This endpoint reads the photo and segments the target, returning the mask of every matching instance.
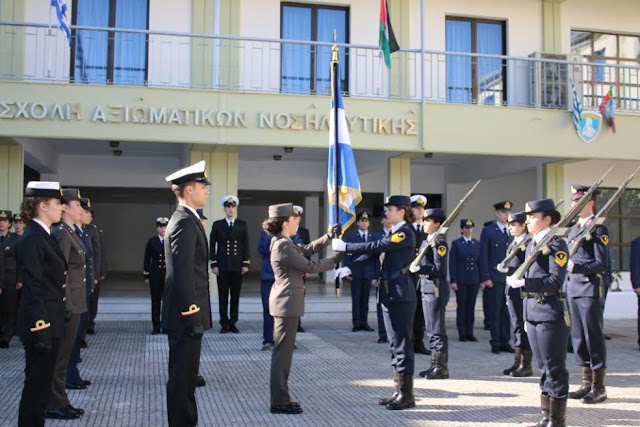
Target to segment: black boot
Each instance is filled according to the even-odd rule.
[[[513,377],[527,377],[532,376],[532,369],[531,365],[532,361],[532,351],[529,349],[521,349],[521,364],[517,369],[509,374]]]
[[[435,365],[434,369],[426,374],[427,379],[449,379],[448,362],[448,353],[438,352],[433,351],[436,355],[435,361]]]
[[[507,369],[503,370],[503,374],[505,375],[509,375],[518,368],[521,364],[521,347],[515,347],[515,349],[514,362],[512,366]]]
[[[565,422],[566,415],[567,399],[560,400],[556,399],[550,399],[550,420],[547,424],[547,427],[566,427],[566,420]]]
[[[419,372],[419,376],[424,378],[425,377],[431,372],[435,369],[436,352],[434,351],[432,352],[431,353],[431,362],[430,366],[427,370]]]
[[[381,405],[386,405],[395,400],[398,396],[400,392],[400,378],[401,374],[394,372],[394,390],[395,390],[393,395],[387,398],[380,398],[378,402],[380,406]]]
[[[582,386],[578,390],[569,393],[568,398],[571,399],[581,399],[587,395],[591,391],[592,381],[592,369],[588,366],[582,366]]]
[[[415,400],[413,392],[413,375],[409,375],[401,374],[399,378],[399,393],[395,400],[391,401],[386,405],[386,409],[391,410],[401,410],[409,408],[415,407]]]
[[[541,402],[540,407],[542,415],[542,419],[536,424],[529,427],[547,427],[550,419],[550,399],[548,395],[542,393],[540,397],[541,397]]]
[[[605,367],[600,369],[594,370],[592,372],[592,381],[593,379],[591,390],[588,394],[581,399],[581,402],[587,404],[594,404],[602,402],[607,399],[607,395],[605,385],[605,379],[606,371]]]

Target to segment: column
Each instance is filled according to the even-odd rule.
[[[562,46],[561,19],[561,4],[566,0],[543,0],[542,6],[543,8],[543,51],[547,53],[554,53],[559,54],[563,53]]]
[[[15,213],[19,211],[23,196],[24,156],[24,152],[22,146],[9,139],[0,138],[0,209],[8,209]]]
[[[392,157],[388,159],[387,172],[386,192],[385,196],[396,195],[402,194],[403,195],[411,195],[411,158],[407,157]]]
[[[24,39],[25,27],[0,26],[0,76],[7,78],[19,79],[23,77],[24,61]],[[0,3],[0,21],[8,21],[25,22],[25,0],[2,0]]]
[[[543,170],[543,198],[552,198],[556,203],[565,197],[564,172],[564,165],[569,162],[561,162],[547,163],[543,165],[542,172]],[[570,208],[570,201],[566,200],[559,209],[560,212],[565,212],[568,205]]]

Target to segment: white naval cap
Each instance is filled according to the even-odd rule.
[[[412,207],[421,206],[425,207],[427,203],[427,198],[423,195],[415,195],[410,198]]]
[[[304,212],[304,210],[301,206],[297,205],[293,205],[293,207],[294,215],[299,216]]]
[[[200,182],[206,185],[212,184],[208,181],[206,172],[205,170],[206,166],[206,162],[203,160],[190,166],[177,171],[166,177],[165,180],[173,184],[178,185],[185,183],[192,182]]]
[[[224,206],[227,204],[234,203],[236,206],[239,205],[239,200],[236,196],[232,195],[227,195],[220,200],[221,205]]]
[[[57,198],[62,200],[63,194],[59,182],[41,181],[30,181],[27,185],[24,193],[24,197],[36,197],[53,198]]]
[[[167,217],[157,217],[156,220],[156,224],[157,226],[166,225],[168,224],[169,220]]]

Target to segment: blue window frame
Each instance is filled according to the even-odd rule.
[[[77,83],[132,85],[145,85],[147,80],[147,65],[148,61],[147,34],[142,34],[111,31],[83,30],[74,30],[75,35],[74,54],[72,58],[72,79]],[[73,10],[73,23],[78,26],[93,27],[104,27],[139,30],[148,30],[149,0],[75,0]]]

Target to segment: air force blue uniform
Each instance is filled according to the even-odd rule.
[[[522,290],[506,287],[508,309],[511,320],[511,324],[513,328],[514,342],[514,346],[521,349],[530,350],[530,346],[527,334],[524,325]],[[509,270],[508,274],[510,275],[514,273],[520,265],[524,262],[526,250],[520,250],[510,261],[507,266]],[[508,246],[507,253],[510,253],[517,246],[522,244],[522,240],[526,239],[526,234],[524,234],[522,239],[512,241]]]
[[[451,283],[456,283],[458,288],[456,292],[457,309],[456,324],[460,338],[470,338],[474,336],[473,330],[475,306],[480,280],[479,272],[480,242],[476,239],[472,239],[468,241],[462,236],[452,242],[449,255],[449,278]]]
[[[630,270],[632,286],[635,290],[636,289],[640,288],[640,237],[635,239],[631,242],[630,259]],[[640,348],[640,294],[637,295],[638,303],[638,318],[637,323],[638,341],[638,345]]]
[[[370,257],[365,261],[354,263],[355,259],[352,252],[347,252],[345,256],[345,265],[351,269],[352,277],[351,286],[352,308],[352,319],[354,328],[363,328],[368,327],[369,298],[370,294],[372,280],[378,280],[380,275],[380,268],[379,257]],[[365,243],[374,239],[371,233],[356,231],[346,235],[345,242],[358,243]]]

